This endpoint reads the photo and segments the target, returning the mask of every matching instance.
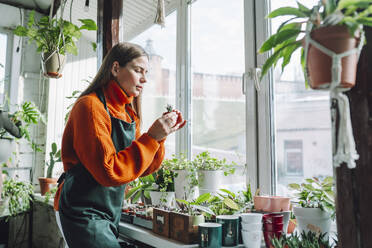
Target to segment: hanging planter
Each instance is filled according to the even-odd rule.
[[[311,32],[310,37],[316,42],[327,49],[338,55],[347,53],[347,52],[359,47],[360,41],[360,35],[356,38],[351,36],[347,26],[331,26],[319,28]],[[312,44],[309,44],[307,55],[307,72],[310,86],[314,89],[322,89],[329,88],[332,81],[332,72],[336,73],[332,68],[333,58],[323,52]],[[338,88],[339,87],[344,88],[351,88],[355,85],[357,66],[359,55],[359,50],[345,56],[341,60],[341,76]]]
[[[78,55],[78,49],[76,43],[82,36],[81,30],[97,30],[96,23],[91,19],[79,19],[82,25],[80,27],[62,18],[66,0],[61,5],[61,16],[52,18],[53,6],[53,0],[50,10],[50,15],[41,17],[40,20],[35,20],[35,11],[30,11],[29,19],[26,26],[18,25],[14,31],[14,34],[20,36],[29,38],[29,42],[35,42],[37,46],[37,52],[41,52],[43,74],[47,77],[52,78],[60,78],[62,75],[62,71],[66,60],[65,56],[69,53],[74,55]],[[93,49],[95,50],[96,44],[92,42]]]
[[[42,54],[42,67],[44,76],[51,78],[60,78],[62,75],[62,71],[65,65],[66,60],[66,56],[61,54],[56,51],[55,52],[43,53]]]

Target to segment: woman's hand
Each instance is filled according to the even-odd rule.
[[[177,110],[173,110],[172,112],[168,112],[164,113],[161,117],[156,120],[149,129],[147,133],[151,137],[158,141],[160,141],[167,137],[170,134],[185,126],[186,122],[187,121],[183,119],[181,112]]]

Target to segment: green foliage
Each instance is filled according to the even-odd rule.
[[[173,192],[174,190],[174,171],[173,171],[169,168],[163,164],[161,168],[157,171],[153,173],[155,180],[154,190],[156,190],[162,192]]]
[[[303,231],[299,236],[297,233],[292,233],[290,236],[282,235],[279,239],[275,237],[271,240],[271,242],[274,248],[331,248],[332,246],[329,241],[329,238],[326,238],[326,233],[320,234],[315,233],[310,231],[308,232]]]
[[[97,30],[96,24],[93,20],[89,19],[79,19],[82,25],[80,27],[68,21],[61,19],[63,18],[49,20],[49,16],[44,16],[36,23],[34,17],[35,13],[33,10],[30,14],[28,22],[26,26],[17,26],[15,30],[14,29],[14,34],[19,36],[28,37],[30,42],[34,42],[37,47],[37,52],[47,53],[56,51],[58,49],[60,54],[64,54],[69,53],[76,55],[78,50],[75,43],[77,41],[81,38],[81,30]]]
[[[47,178],[52,178],[52,175],[55,163],[57,162],[61,162],[61,149],[57,150],[57,145],[54,141],[51,146],[52,149],[50,153],[49,154],[50,159],[49,160],[47,163],[48,168],[47,171]]]
[[[334,188],[333,183],[333,177],[327,177],[322,181],[315,177],[313,178],[309,178],[305,179],[305,183],[302,183],[301,185],[293,183],[288,185],[290,189],[294,190],[301,206],[307,208],[319,208],[324,211],[326,211],[332,214],[333,218],[335,214]]]
[[[33,187],[30,183],[26,182],[21,182],[17,181],[14,179],[8,179],[4,181],[3,186],[3,190],[1,193],[2,198],[5,199],[9,198],[9,206],[8,206],[11,217],[20,213],[28,211],[30,208],[30,203],[32,200],[34,192],[33,191]]]
[[[24,137],[29,143],[32,149],[36,151],[41,151],[40,147],[39,149],[37,145],[37,144],[32,141],[30,133],[30,129],[32,125],[36,125],[40,121],[45,124],[46,123],[45,118],[38,109],[34,103],[29,101],[25,101],[21,106],[17,106],[18,109],[13,113],[9,114],[10,118],[14,123],[15,125],[19,126],[22,137]],[[4,138],[6,136],[6,132],[3,128],[0,131],[0,138]]]
[[[129,184],[129,186],[133,186],[132,187],[125,196],[125,199],[131,199],[131,203],[136,203],[140,198],[142,196],[147,197],[145,198],[150,199],[149,191],[152,189],[153,185],[155,182],[154,176],[151,173],[150,175],[143,177],[137,179]]]
[[[355,36],[356,32],[362,30],[362,25],[372,26],[372,0],[322,0],[310,9],[298,2],[296,7],[282,7],[272,11],[267,18],[285,17],[289,18],[282,22],[277,31],[273,34],[264,42],[259,50],[259,53],[264,53],[273,49],[272,55],[267,59],[262,68],[261,80],[271,67],[275,67],[280,59],[282,59],[282,72],[289,62],[292,55],[301,45],[302,37],[299,36],[305,32],[303,29],[304,24],[308,22],[313,24],[313,28],[311,31],[320,27],[339,25],[344,25],[348,27],[351,35]],[[302,55],[301,62],[304,65],[304,58]]]
[[[46,192],[45,195],[44,203],[48,204],[50,199],[53,197],[54,198],[56,191],[57,193],[58,187],[56,187],[58,186],[54,187],[51,189],[49,190],[51,191]]]
[[[213,196],[208,200],[208,204],[210,208],[216,216],[219,215],[231,215],[236,213],[242,208],[240,207],[238,198],[236,194],[228,190],[224,189],[220,189],[221,193],[217,193],[217,195]]]
[[[226,176],[235,172],[234,166],[237,165],[233,162],[232,164],[228,164],[225,159],[220,160],[216,158],[211,157],[209,152],[208,151],[204,151],[197,155],[193,161],[192,162],[194,167],[198,169],[199,170],[211,170],[209,171],[223,170],[225,175]]]
[[[202,205],[205,204],[212,197],[210,193],[206,193],[201,195],[197,198],[195,200],[189,201],[182,199],[176,199],[177,202],[180,203],[181,209],[182,211],[186,212],[190,215],[198,215],[202,212],[204,212],[211,215],[214,215],[214,212],[209,208]]]

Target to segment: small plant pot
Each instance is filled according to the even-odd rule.
[[[174,207],[175,205],[175,192],[165,192],[153,191],[149,191],[151,199],[152,205],[157,206],[161,206]]]
[[[214,171],[204,170],[200,170],[198,171],[199,189],[199,194],[201,195],[205,193],[216,193],[221,187],[222,184],[223,186],[224,172],[221,170]]]
[[[176,170],[174,171],[178,174],[177,175],[174,179],[175,197],[178,199],[182,199],[189,200],[197,198],[198,194],[198,188],[196,187],[191,188],[188,184],[188,180],[187,175],[188,177],[188,171],[186,170]]]
[[[331,220],[331,214],[318,208],[311,208],[293,207],[293,211],[297,221],[297,228],[300,233],[304,231],[306,232],[311,231],[317,233],[327,233],[329,232],[332,221]]]
[[[329,26],[325,27],[319,28],[311,32],[311,38],[323,46],[336,53],[336,54],[340,54],[355,48],[359,45],[360,39],[356,39],[351,36],[346,26]],[[332,77],[332,58],[310,44],[309,46],[307,60],[307,66],[310,86],[314,89],[322,89],[329,88]],[[359,55],[357,52],[342,58],[342,67],[340,87],[343,88],[350,88],[355,85],[357,66]]]
[[[254,206],[256,210],[256,211],[271,212],[276,212],[289,211],[290,205],[290,199],[289,197],[275,196],[254,196]]]
[[[197,240],[198,232],[198,226],[200,223],[204,223],[204,216],[202,215],[193,216],[186,214],[174,212],[170,212],[170,238],[177,240],[184,243],[189,244],[193,243]]]
[[[296,219],[290,219],[289,222],[287,232],[289,234],[293,233],[297,225],[297,223]]]
[[[66,61],[66,56],[61,54],[58,54],[56,51],[53,55],[51,51],[42,55],[43,61],[43,70],[44,76],[51,78],[60,78],[62,75],[62,71],[65,65]]]
[[[43,196],[48,192],[50,192],[50,189],[57,184],[57,179],[55,178],[49,178],[41,177],[37,179],[39,179],[41,194]]]

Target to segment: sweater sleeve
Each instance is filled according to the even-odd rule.
[[[70,130],[72,136],[73,150],[79,160],[93,176],[97,182],[104,186],[117,186],[132,181],[140,176],[154,164],[154,156],[158,162],[154,166],[158,166],[161,155],[156,155],[161,145],[154,139],[145,133],[132,142],[130,146],[123,150],[117,153],[111,138],[111,123],[110,118],[104,107],[98,100],[91,97],[86,97],[77,102],[71,112],[68,125],[73,126]]]

